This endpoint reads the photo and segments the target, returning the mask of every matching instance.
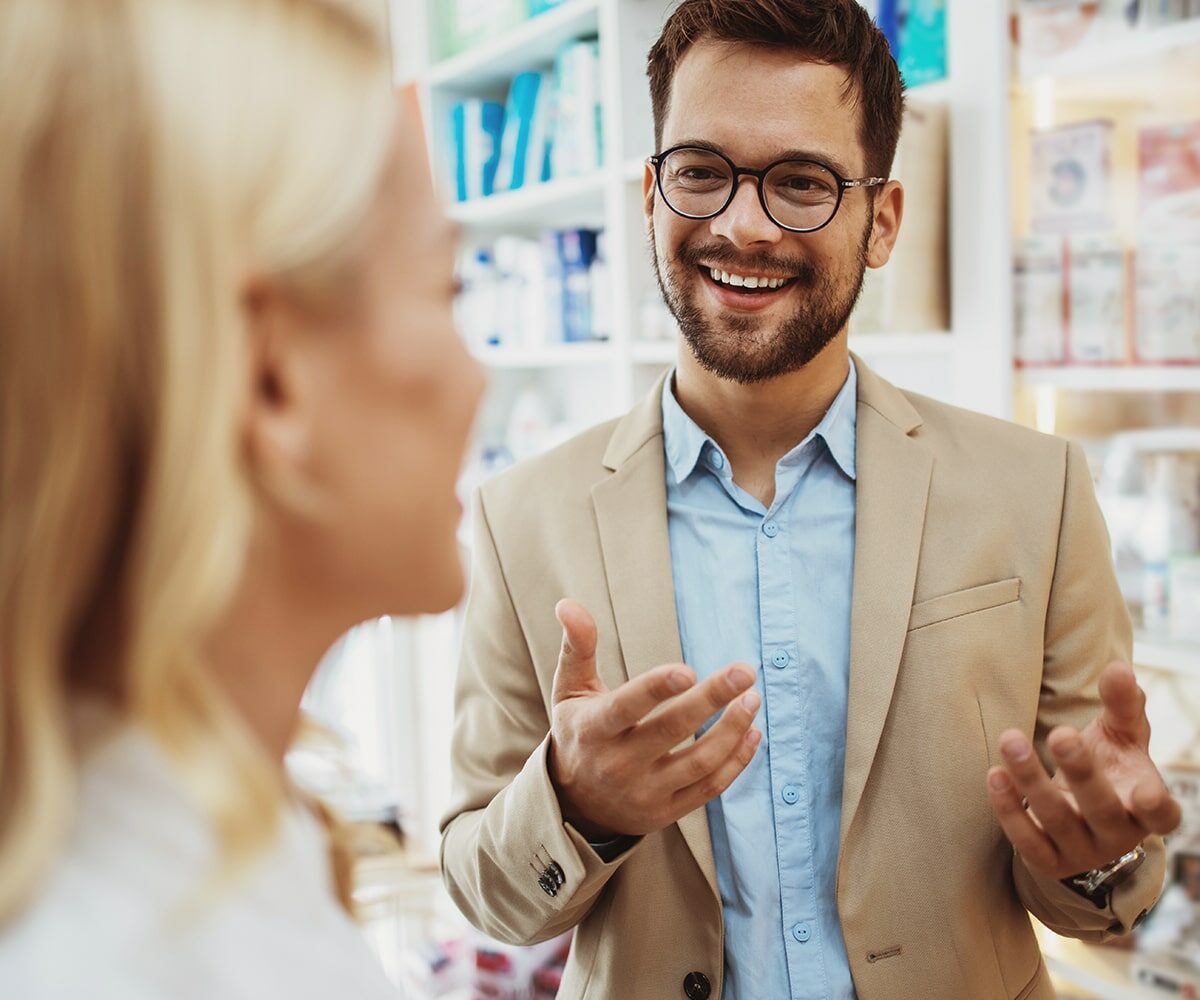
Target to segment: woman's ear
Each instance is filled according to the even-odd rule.
[[[311,469],[314,396],[320,384],[309,369],[317,361],[313,356],[312,331],[305,328],[301,309],[282,288],[265,280],[253,279],[246,284],[242,298],[246,332],[247,378],[243,426],[243,440],[250,478],[267,493],[292,505],[299,494],[309,491],[303,485],[311,479]]]

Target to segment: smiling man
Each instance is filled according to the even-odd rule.
[[[1084,458],[1078,447],[895,389],[849,353],[846,328],[867,268],[887,263],[903,216],[903,189],[888,179],[903,114],[903,87],[884,38],[854,0],[683,0],[649,56],[658,153],[647,162],[644,205],[660,286],[685,338],[679,364],[633,412],[487,484],[476,501],[477,545],[460,672],[454,754],[457,802],[444,824],[443,871],[452,895],[479,928],[524,944],[578,928],[561,996],[629,1000],[740,1000],[1049,998],[1054,995],[1031,928],[1030,913],[1060,933],[1093,940],[1128,931],[1157,897],[1164,877],[1161,838],[1180,816],[1149,756],[1144,700],[1128,667],[1130,630]]]

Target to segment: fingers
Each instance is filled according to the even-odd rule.
[[[1056,875],[1059,865],[1059,856],[1055,845],[1035,823],[1025,808],[1021,795],[1009,774],[1003,767],[995,767],[988,774],[988,793],[993,810],[1004,833],[1030,870],[1036,874]]]
[[[569,698],[603,692],[605,689],[597,674],[595,658],[597,635],[596,626],[589,612],[579,602],[563,599],[555,608],[556,617],[563,628],[562,645],[553,684],[552,702],[556,705]]]
[[[1156,775],[1135,786],[1131,796],[1133,813],[1138,822],[1145,830],[1165,836],[1175,832],[1182,820],[1182,809],[1180,803],[1171,796],[1160,776]]]
[[[1066,781],[1074,797],[1080,814],[1101,857],[1115,858],[1142,839],[1145,832],[1126,808],[1112,783],[1097,766],[1094,753],[1073,728],[1063,727],[1053,731],[1048,738],[1048,745],[1062,779]]]
[[[1089,828],[1062,789],[1054,784],[1026,737],[1018,731],[1010,730],[1001,736],[1001,752],[1009,775],[1017,790],[1027,800],[1029,809],[1060,857],[1076,861],[1093,858],[1097,853],[1097,846]],[[1091,868],[1092,864],[1084,864],[1081,868]]]
[[[643,754],[653,761],[664,755],[694,734],[706,721],[755,684],[755,672],[745,664],[735,664],[720,671],[681,695],[662,711],[639,724],[637,732],[638,739],[643,743]]]
[[[672,800],[673,810],[676,818],[684,816],[722,794],[745,769],[753,758],[761,739],[761,733],[753,728],[737,743],[732,754],[713,771],[701,779],[675,793]]]
[[[1110,733],[1134,743],[1144,749],[1148,749],[1150,728],[1145,711],[1146,701],[1145,694],[1138,685],[1131,668],[1123,663],[1115,662],[1106,667],[1101,676],[1099,688],[1104,707],[1102,724]]]
[[[694,684],[695,676],[690,668],[682,664],[661,666],[622,685],[608,695],[597,716],[597,734],[606,738],[612,738],[633,728],[658,705],[680,694]]]
[[[733,756],[750,730],[761,703],[761,697],[751,689],[727,707],[718,722],[693,745],[668,756],[660,777],[672,791],[696,784],[715,772]]]

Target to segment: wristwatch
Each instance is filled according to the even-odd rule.
[[[1061,880],[1067,887],[1088,899],[1099,909],[1105,909],[1109,906],[1113,890],[1127,879],[1139,868],[1146,858],[1146,851],[1139,845],[1109,865]]]

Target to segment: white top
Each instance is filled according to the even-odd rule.
[[[33,904],[0,930],[0,997],[28,1000],[254,1000],[284,996],[290,1000],[397,1000],[399,994],[386,978],[358,928],[339,905],[333,892],[325,833],[311,813],[296,807],[283,816],[278,843],[246,874],[189,917],[183,907],[210,883],[219,860],[214,838],[202,815],[182,797],[163,752],[145,733],[127,728],[88,755],[82,770],[78,820],[67,847]]]

